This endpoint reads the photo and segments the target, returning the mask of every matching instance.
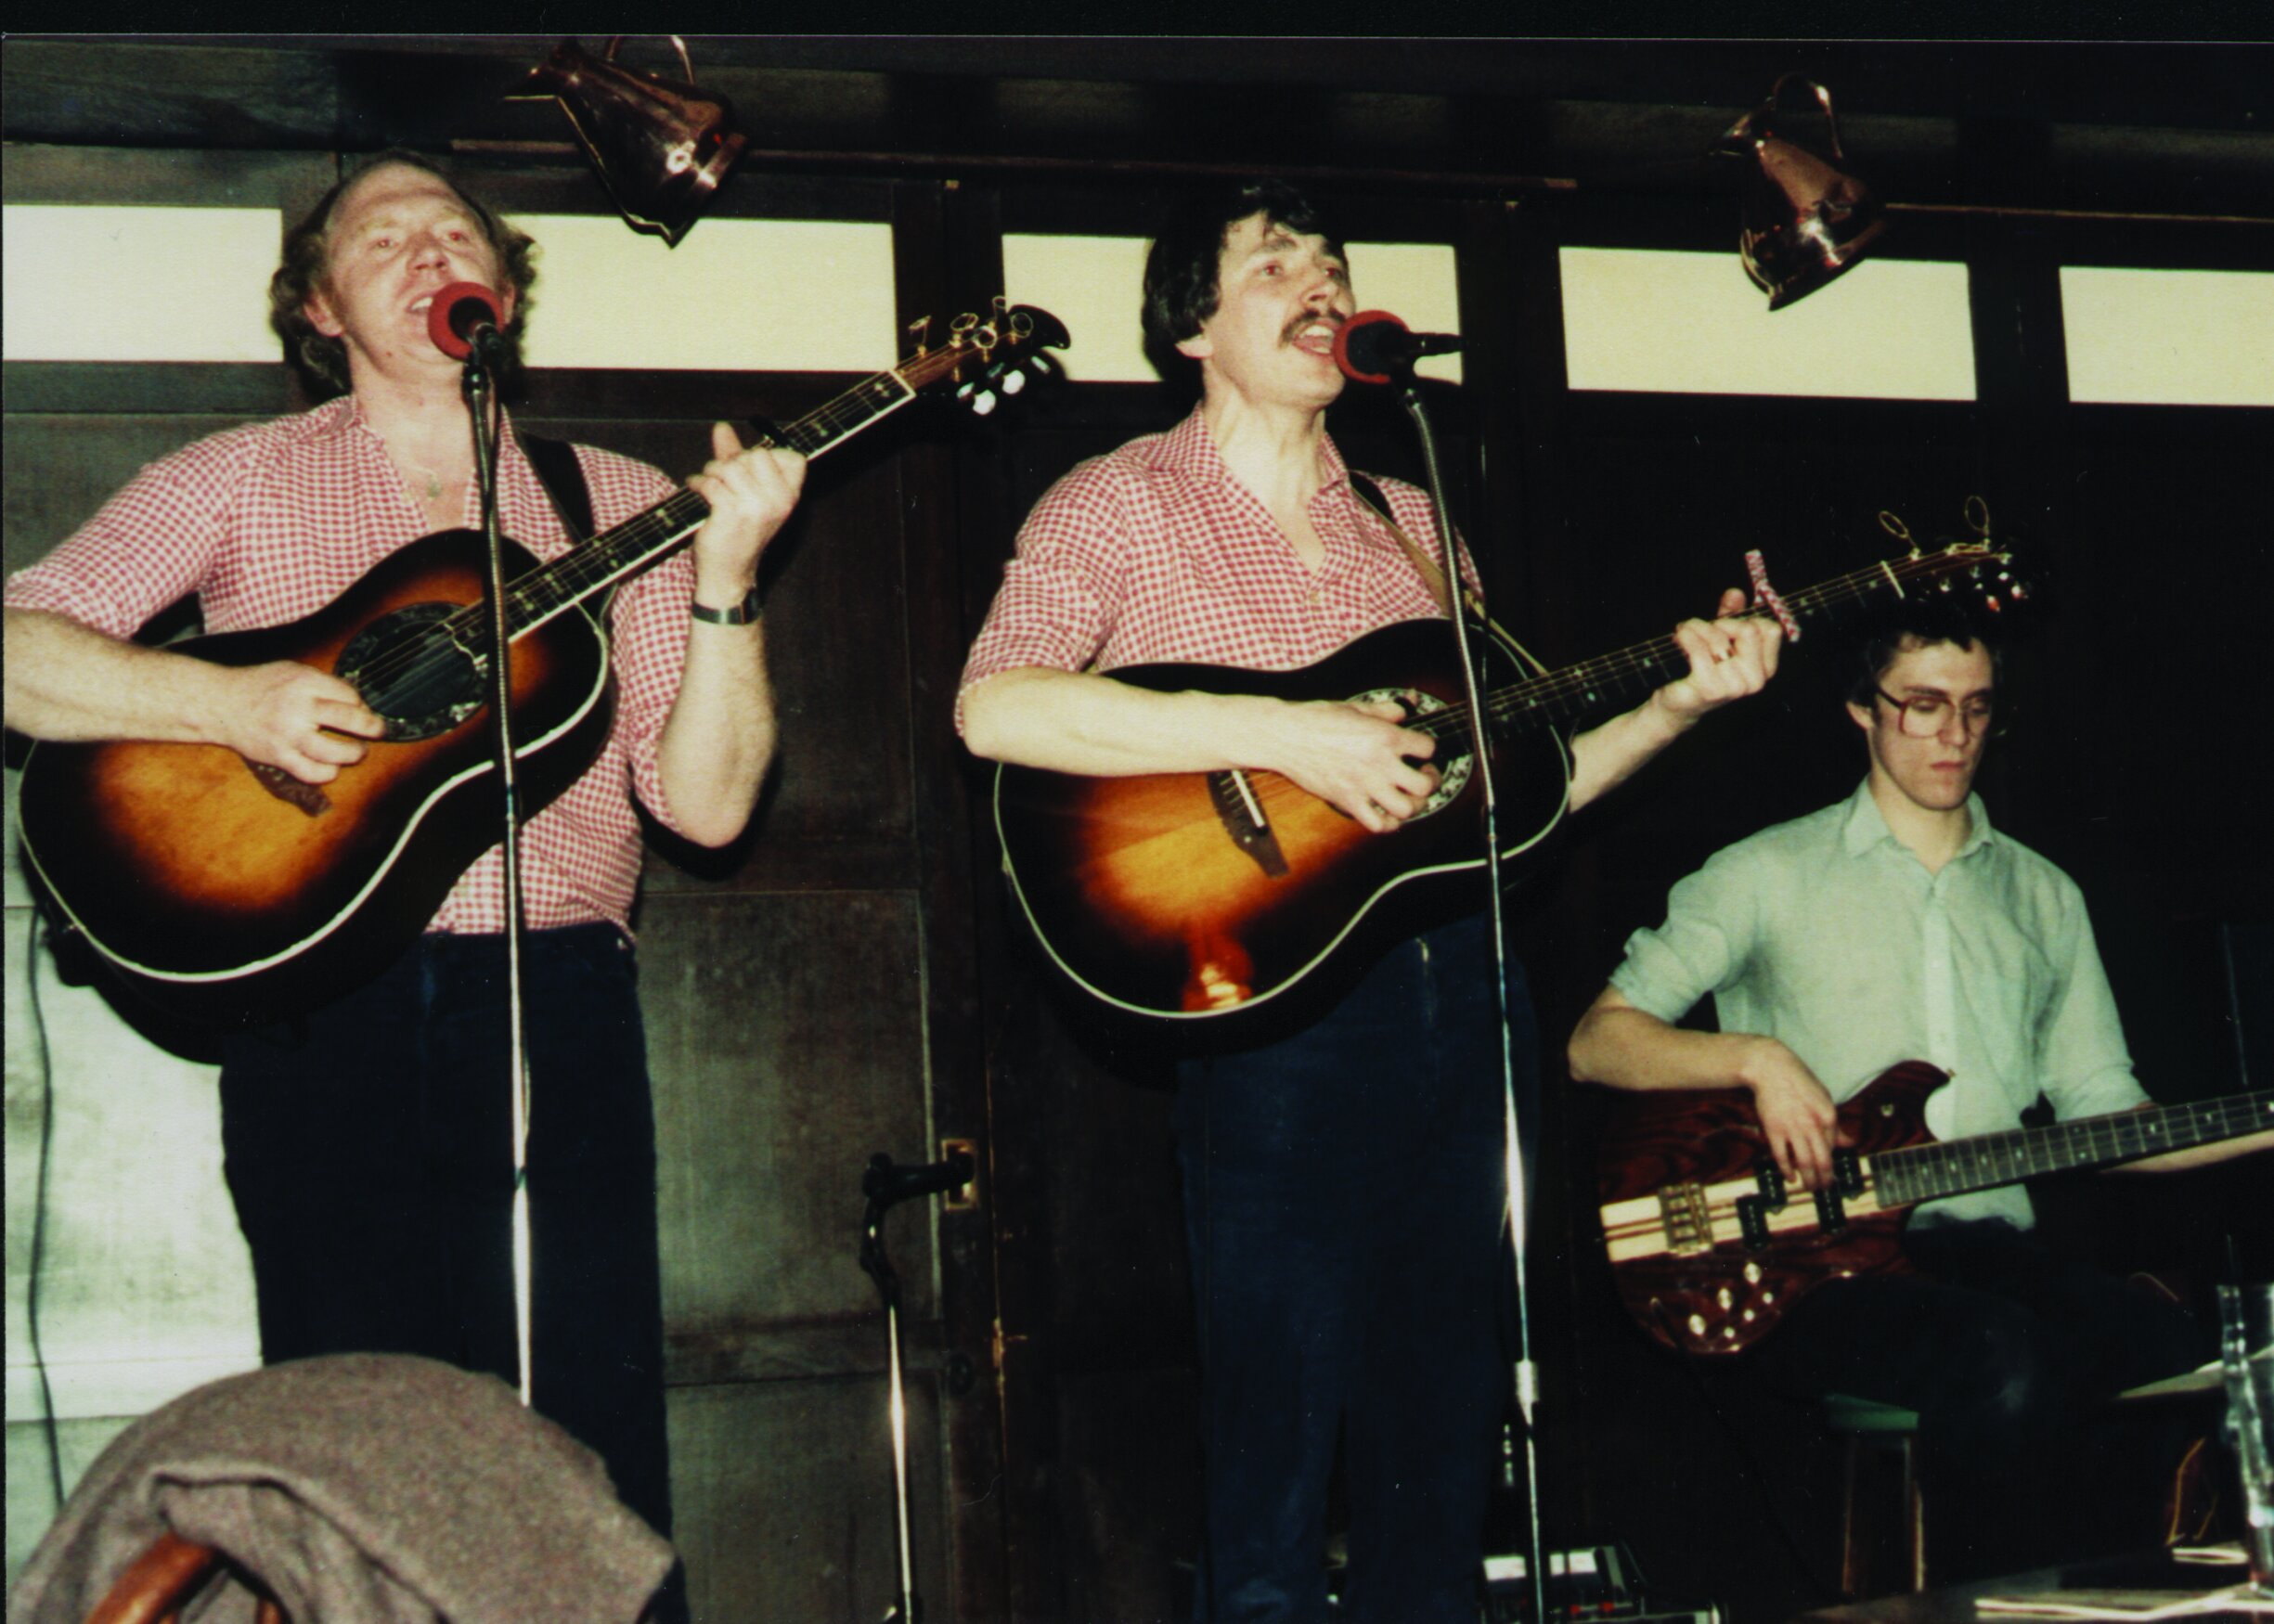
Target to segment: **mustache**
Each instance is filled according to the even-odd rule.
[[[1337,332],[1349,318],[1338,312],[1329,310],[1324,312],[1306,313],[1293,319],[1283,328],[1282,342],[1291,342],[1304,329],[1323,322]]]

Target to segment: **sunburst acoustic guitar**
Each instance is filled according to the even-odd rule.
[[[137,994],[174,1011],[222,1022],[285,1014],[337,993],[381,967],[417,937],[459,877],[496,841],[499,805],[487,716],[489,621],[483,604],[486,549],[476,531],[432,534],[394,553],[315,615],[277,626],[190,639],[172,651],[234,666],[292,659],[341,675],[389,725],[363,760],[317,787],[215,745],[138,741],[38,743],[27,754],[21,788],[21,832],[30,868],[55,909]],[[579,778],[604,742],[614,704],[602,595],[689,540],[709,512],[703,496],[686,490],[544,563],[509,542],[507,601],[520,801],[532,817]],[[988,319],[958,318],[948,344],[920,351],[765,437],[815,458],[932,389],[948,387],[977,412],[1053,366],[1047,354],[1070,341],[1047,311],[998,304]]]
[[[1283,673],[1188,664],[1117,667],[1114,679],[1156,690],[1255,694],[1292,701],[1378,699],[1408,703],[1408,727],[1434,737],[1443,781],[1421,815],[1379,836],[1282,776],[1257,770],[1090,778],[1008,765],[997,773],[994,813],[1016,905],[1053,964],[1079,990],[1121,1014],[1220,1035],[1273,1018],[1266,1009],[1337,960],[1362,958],[1365,945],[1423,920],[1484,863],[1483,790],[1474,766],[1468,707],[1448,623],[1431,619],[1397,623],[1360,638],[1320,663]],[[1485,702],[1504,857],[1517,858],[1539,846],[1563,818],[1570,767],[1563,736],[1571,726],[1634,701],[1688,669],[1672,636],[1549,672],[1495,631],[1476,638],[1486,646]],[[1991,607],[2024,593],[2009,573],[2009,557],[1983,541],[1888,560],[1782,599],[1802,626],[1828,623],[1876,599],[1932,591],[1977,591]]]

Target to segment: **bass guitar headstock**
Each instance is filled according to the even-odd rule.
[[[1063,323],[1048,311],[1030,305],[1011,306],[998,295],[985,318],[966,311],[950,322],[948,342],[935,350],[927,342],[930,317],[913,324],[917,349],[897,370],[905,381],[920,391],[937,384],[953,383],[952,399],[980,417],[991,414],[1004,398],[1020,393],[1031,380],[1039,381],[1059,375],[1063,369],[1049,352],[1070,347],[1070,336]]]

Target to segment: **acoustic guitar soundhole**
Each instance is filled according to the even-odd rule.
[[[338,664],[337,674],[358,690],[367,704],[386,721],[388,741],[420,741],[449,730],[481,708],[487,696],[486,632],[461,604],[435,602],[411,606],[377,619],[348,643]]]
[[[1456,741],[1442,746],[1431,762],[1441,770],[1441,783],[1414,815],[1414,822],[1435,814],[1456,801],[1474,772],[1475,757],[1463,741]],[[1447,702],[1419,690],[1375,689],[1352,696],[1351,703],[1388,702],[1404,705],[1410,719],[1448,709]]]

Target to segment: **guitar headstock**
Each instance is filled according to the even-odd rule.
[[[1063,369],[1048,352],[1070,347],[1070,334],[1058,317],[1036,306],[1011,306],[998,295],[985,319],[969,311],[950,323],[948,342],[935,350],[924,341],[930,318],[915,324],[918,349],[898,370],[910,385],[920,390],[938,383],[953,382],[953,399],[980,417],[993,412],[1003,398],[1020,393],[1029,382],[1055,377]]]
[[[1977,539],[1966,542],[1949,541],[1935,552],[1923,550],[1899,515],[1882,509],[1878,518],[1882,529],[1910,548],[1906,556],[1881,563],[1889,584],[1907,599],[1926,594],[1970,598],[1982,612],[1997,616],[2031,599],[2031,585],[2017,573],[2012,554],[1992,538],[1989,512],[1982,497],[1971,495],[1964,506],[1965,520]]]

